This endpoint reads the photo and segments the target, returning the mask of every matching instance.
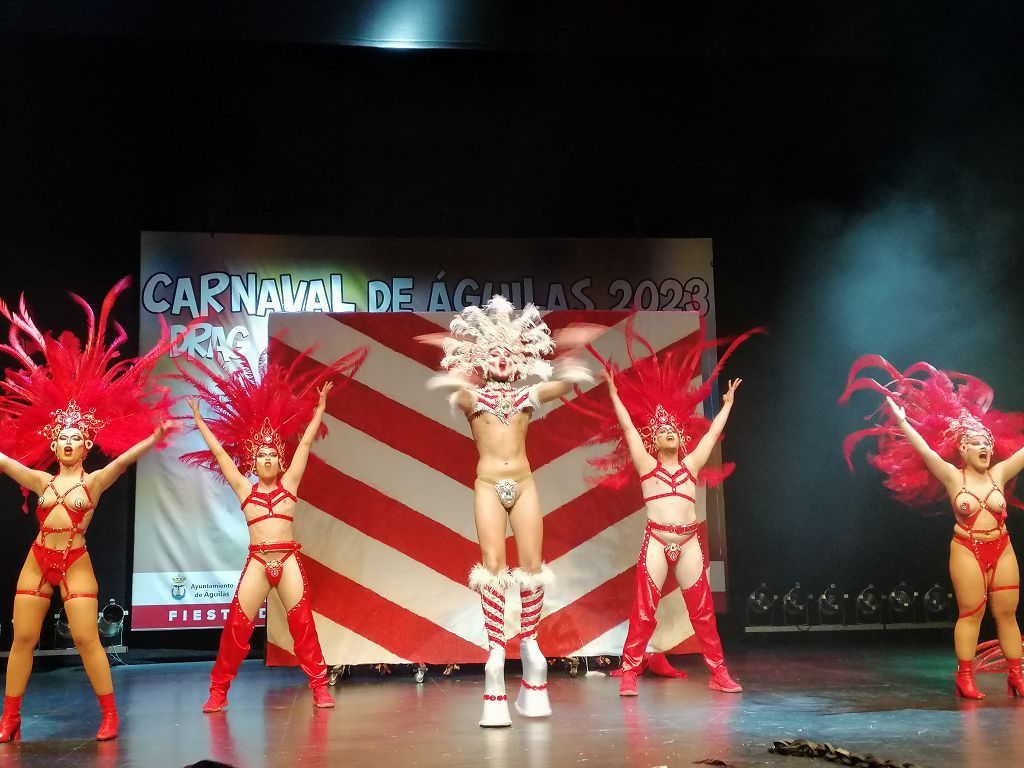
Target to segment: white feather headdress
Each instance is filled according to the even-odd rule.
[[[468,378],[485,370],[487,356],[491,349],[500,346],[509,349],[515,379],[535,375],[546,380],[553,374],[552,365],[542,357],[555,349],[550,330],[533,304],[528,304],[516,318],[514,306],[503,296],[495,295],[482,307],[468,306],[450,322],[451,336],[443,341],[444,357],[440,366]]]

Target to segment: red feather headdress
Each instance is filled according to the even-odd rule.
[[[992,440],[994,453],[1006,457],[1024,446],[1024,414],[1003,412],[992,409],[993,389],[977,377],[951,371],[942,371],[925,362],[916,363],[901,372],[879,355],[865,355],[855,361],[850,371],[846,388],[839,401],[845,405],[854,391],[869,390],[891,399],[905,409],[907,418],[929,446],[948,462],[959,464],[959,446],[965,438],[980,434]],[[931,474],[920,456],[907,441],[888,406],[884,404],[865,419],[877,418],[876,426],[856,431],[845,438],[843,448],[845,458],[852,471],[852,455],[858,443],[869,437],[877,437],[878,451],[867,455],[867,462],[887,476],[883,484],[891,490],[898,501],[913,506],[923,506],[945,499],[946,493],[939,480]],[[871,368],[883,370],[889,382],[883,384],[861,372]],[[1009,491],[1006,502],[1019,508],[1024,507]],[[1006,490],[1012,491],[1013,480],[1009,482]]]
[[[153,433],[155,427],[170,417],[171,400],[167,388],[150,383],[149,376],[158,360],[172,345],[165,325],[158,345],[141,357],[119,360],[119,349],[128,338],[123,328],[109,317],[117,297],[131,284],[127,276],[110,290],[103,301],[98,320],[90,306],[78,294],[70,294],[85,312],[88,332],[84,343],[69,330],[56,337],[37,328],[22,295],[16,312],[0,300],[0,312],[11,324],[7,344],[0,344],[0,350],[13,357],[22,368],[7,370],[0,384],[0,449],[26,466],[43,469],[55,461],[50,445],[63,428],[77,428],[105,454],[115,457]],[[111,324],[115,336],[108,344],[107,337]]]
[[[601,357],[590,344],[587,348],[606,370],[613,373],[619,397],[639,431],[648,451],[655,454],[654,437],[662,426],[671,426],[679,433],[681,449],[685,452],[687,444],[694,445],[709,431],[710,419],[696,413],[697,406],[707,398],[725,362],[740,344],[756,333],[764,332],[763,328],[755,328],[734,338],[706,339],[703,318],[697,342],[684,350],[662,353],[661,360],[652,345],[635,330],[634,316],[629,316],[626,325],[626,349],[631,367],[621,372],[614,363]],[[593,480],[617,488],[627,485],[635,475],[628,448],[611,404],[589,407],[578,404],[580,391],[577,386],[577,398],[562,401],[598,420],[599,432],[588,444],[614,443],[613,450],[606,455],[589,461],[603,475]],[[733,470],[736,465],[729,463],[717,468],[704,467],[699,473],[698,481],[709,486],[719,485]],[[707,379],[700,381],[702,356],[705,350],[727,345],[728,347]],[[642,358],[637,346],[647,351],[648,355]]]
[[[255,368],[243,357],[237,358],[238,368],[230,372],[218,365],[216,369],[190,356],[186,358],[201,376],[190,373],[184,368],[180,358],[175,361],[181,377],[196,389],[198,399],[207,405],[212,415],[204,420],[219,442],[241,471],[254,474],[256,454],[261,447],[275,447],[284,471],[319,400],[318,387],[328,380],[339,376],[343,384],[353,377],[367,355],[367,348],[361,347],[325,367],[311,359],[309,349],[298,353],[288,366],[268,361],[268,350],[262,353]],[[212,451],[203,450],[185,454],[180,457],[185,463],[204,467],[221,474]],[[327,435],[327,427],[321,423],[317,438]]]

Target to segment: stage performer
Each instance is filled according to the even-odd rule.
[[[841,403],[846,403],[853,392],[864,388],[885,396],[888,407],[880,410],[878,425],[848,435],[843,449],[852,470],[851,454],[859,441],[870,436],[878,439],[877,453],[868,454],[868,462],[887,476],[884,482],[899,502],[924,508],[947,497],[952,504],[955,521],[949,556],[949,568],[959,611],[953,635],[958,665],[955,681],[956,694],[970,699],[985,699],[975,684],[973,667],[980,627],[986,603],[995,619],[999,642],[1008,666],[1008,693],[1024,697],[1024,681],[1021,670],[1022,641],[1015,615],[1019,596],[1019,568],[1005,525],[1007,504],[1024,507],[1011,493],[1016,477],[1024,467],[1024,414],[992,410],[993,390],[982,380],[965,374],[938,370],[927,363],[917,363],[901,373],[882,357],[867,354],[854,362]],[[885,372],[885,386],[861,372],[876,367]],[[1007,457],[993,464],[997,456]]]
[[[20,705],[32,670],[34,650],[55,589],[59,587],[72,636],[100,705],[101,723],[95,738],[105,741],[117,737],[118,719],[108,659],[97,632],[98,586],[84,538],[103,493],[146,452],[158,445],[175,425],[168,412],[171,402],[166,389],[148,384],[148,377],[159,357],[170,348],[166,331],[157,347],[142,357],[115,362],[127,337],[120,325],[108,346],[107,337],[109,316],[115,300],[131,283],[125,277],[105,296],[98,322],[86,301],[72,294],[87,314],[88,334],[84,344],[70,331],[56,337],[37,328],[22,298],[17,312],[0,301],[0,313],[10,322],[9,343],[0,349],[15,359],[21,370],[9,369],[0,385],[0,470],[39,498],[35,509],[40,528],[19,575],[13,611],[14,635],[7,667],[5,703],[0,724],[0,743],[20,739]],[[113,458],[106,466],[87,473],[82,465],[94,447]],[[59,466],[53,474],[45,470],[56,460]]]
[[[322,419],[335,376],[346,382],[365,360],[366,348],[361,348],[325,367],[309,359],[308,352],[300,353],[287,367],[267,360],[267,351],[262,354],[256,371],[244,357],[239,357],[235,372],[216,371],[192,357],[187,360],[202,376],[187,372],[183,363],[177,360],[182,376],[199,394],[188,398],[196,427],[209,449],[182,455],[182,461],[216,471],[236,493],[249,530],[249,553],[241,572],[211,674],[210,696],[203,706],[204,713],[226,709],[228,689],[248,651],[256,614],[274,588],[287,611],[287,622],[299,664],[308,677],[315,707],[332,708],[335,702],[328,691],[328,673],[312,616],[306,575],[292,530],[298,490],[314,440],[327,435]],[[200,414],[200,402],[206,405],[212,415],[208,420]]]
[[[537,308],[529,303],[517,317],[512,303],[497,294],[483,307],[469,306],[450,323],[451,335],[443,340],[445,355],[440,365],[451,373],[433,378],[431,387],[452,389],[449,401],[467,416],[480,457],[476,469],[474,513],[482,560],[469,573],[469,587],[480,594],[489,652],[486,664],[481,727],[499,727],[511,725],[504,680],[505,650],[504,622],[506,589],[518,588],[522,604],[520,653],[524,672],[515,707],[526,718],[551,715],[547,686],[547,662],[536,640],[546,590],[554,576],[542,559],[543,516],[525,448],[527,427],[531,414],[542,405],[570,393],[573,383],[593,380],[585,367],[576,358],[564,357],[552,364],[542,358],[554,351],[555,343]],[[509,571],[505,556],[505,533],[510,523],[515,539],[520,566]],[[542,381],[529,387],[515,382],[533,374]]]
[[[659,653],[647,658],[646,649],[657,625],[656,611],[662,597],[662,589],[670,568],[678,582],[710,676],[709,689],[727,692],[740,692],[743,688],[729,676],[718,632],[711,590],[708,580],[706,550],[700,541],[695,502],[697,484],[718,485],[734,470],[732,463],[716,470],[705,467],[730,415],[740,378],[730,381],[720,410],[711,422],[696,413],[697,406],[708,397],[721,368],[737,346],[760,328],[733,339],[712,374],[696,387],[692,382],[701,375],[701,353],[730,340],[704,340],[701,325],[701,340],[681,354],[669,352],[660,361],[652,346],[635,331],[635,315],[626,322],[626,347],[631,370],[618,374],[613,363],[600,357],[614,413],[589,411],[600,420],[601,430],[592,443],[615,442],[612,453],[590,462],[606,474],[595,480],[619,489],[631,481],[634,471],[639,477],[648,516],[637,567],[636,592],[623,651],[619,692],[621,696],[638,696],[637,679],[647,666],[661,676],[686,677],[685,673],[673,669]],[[639,343],[649,354],[645,357],[637,356],[635,347]]]

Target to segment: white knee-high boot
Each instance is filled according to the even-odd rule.
[[[544,563],[538,573],[529,573],[519,567],[512,571],[513,582],[519,586],[522,605],[521,624],[521,657],[523,669],[523,677],[515,708],[522,715],[528,717],[542,717],[551,715],[547,686],[547,661],[540,649],[537,640],[537,631],[542,611],[546,587],[554,583],[554,573]]]
[[[510,584],[510,575],[507,567],[496,573],[489,572],[482,564],[477,564],[470,570],[469,587],[480,594],[488,643],[489,655],[485,667],[485,683],[482,714],[479,725],[483,727],[506,727],[511,725],[504,679],[505,657],[504,619],[505,593]]]

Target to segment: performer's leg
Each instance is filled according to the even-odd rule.
[[[42,624],[49,610],[53,588],[42,579],[42,572],[35,558],[30,553],[26,559],[17,583],[17,591],[31,592],[38,589],[41,594],[37,596],[32,594],[17,594],[14,601],[13,624],[14,634],[7,667],[6,680],[6,695],[12,697],[21,697],[24,693],[33,667],[34,651],[38,643]]]
[[[285,560],[280,582],[277,587],[278,593],[287,611],[287,619],[295,656],[309,679],[309,686],[313,693],[313,706],[328,709],[336,704],[327,689],[327,670],[312,614],[309,597],[308,580],[297,553]]]
[[[482,715],[478,725],[485,727],[505,727],[511,724],[507,702],[504,676],[505,660],[505,641],[504,628],[505,594],[510,582],[510,576],[506,567],[495,574],[481,564],[476,564],[469,573],[469,587],[479,593],[488,645],[488,659],[485,665],[485,683]]]
[[[682,588],[683,597],[687,607],[691,624],[700,643],[704,660],[711,673],[709,688],[725,692],[740,692],[743,688],[730,677],[726,666],[720,638],[718,633],[713,598],[707,576],[703,553],[699,542],[695,536],[684,546],[676,569],[677,579]]]
[[[41,627],[50,606],[51,587],[43,583],[42,596],[19,594],[14,598],[13,624],[14,634],[8,661],[6,677],[6,692],[3,711],[0,721],[0,743],[19,739],[21,719],[20,713],[21,703],[32,669],[35,649],[38,644]],[[43,573],[31,553],[27,558],[18,581],[17,589],[31,591],[38,588]]]
[[[241,663],[249,652],[249,641],[254,627],[253,620],[266,597],[270,588],[262,565],[249,558],[243,569],[221,637],[217,658],[211,672],[210,696],[203,707],[203,712],[217,712],[227,707],[227,693]]]
[[[481,548],[482,562],[471,569],[468,586],[480,594],[489,653],[485,668],[485,681],[482,716],[478,724],[483,727],[505,727],[511,724],[507,702],[504,676],[505,658],[504,616],[505,608],[505,592],[510,582],[505,556],[505,534],[508,523],[508,517],[491,484],[477,479],[474,505],[476,526]]]
[[[949,569],[959,611],[959,615],[954,630],[954,644],[959,667],[955,679],[955,690],[958,695],[974,699],[984,699],[985,695],[977,689],[974,678],[973,663],[986,601],[986,579],[972,550],[960,543],[960,539],[954,538],[950,545]]]
[[[533,479],[529,478],[521,484],[520,494],[508,517],[515,537],[520,566],[512,571],[513,579],[519,587],[522,606],[520,652],[523,669],[523,676],[515,707],[520,714],[529,717],[544,717],[551,714],[547,684],[547,661],[539,646],[537,637],[545,596],[545,588],[554,582],[554,574],[542,561],[543,521],[538,494]]]
[[[1017,696],[1024,696],[1024,676],[1021,669],[1022,641],[1020,629],[1016,619],[1016,613],[1019,597],[1019,569],[1012,545],[1008,544],[997,562],[990,586],[989,603],[992,614],[995,619],[1000,646],[1008,666],[1008,693]]]
[[[95,738],[101,741],[117,738],[118,718],[107,654],[100,640],[97,628],[98,587],[89,555],[85,553],[68,568],[62,588],[64,607],[73,639],[97,698],[101,712],[101,722]]]
[[[647,645],[657,626],[656,611],[661,598],[661,591],[668,573],[668,564],[661,544],[646,533],[636,568],[636,592],[630,616],[622,657],[622,672],[620,682],[620,696],[634,696],[638,694],[637,678],[642,672]]]

